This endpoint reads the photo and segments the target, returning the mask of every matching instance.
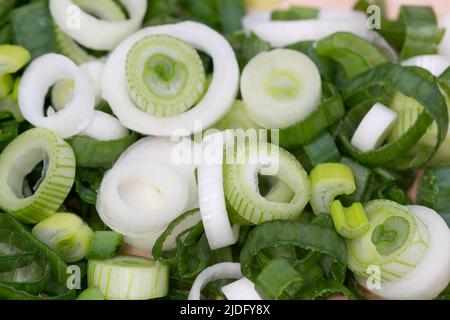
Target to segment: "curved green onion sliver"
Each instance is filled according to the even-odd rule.
[[[103,96],[109,103],[114,112],[125,126],[130,129],[147,135],[166,136],[171,136],[175,133],[182,136],[186,136],[192,133],[200,131],[211,126],[227,113],[235,100],[238,91],[239,79],[239,69],[234,52],[224,37],[207,26],[193,22],[182,22],[182,23],[145,28],[130,37],[119,45],[110,56],[105,67],[103,81]],[[214,64],[214,71],[212,81],[207,92],[198,104],[188,111],[173,117],[163,118],[151,115],[138,108],[129,96],[126,84],[125,66],[127,54],[133,45],[145,37],[158,34],[176,37],[188,43],[211,56]],[[198,127],[198,121],[202,121],[202,127]]]
[[[46,54],[34,60],[27,69],[24,74],[20,83],[19,94],[19,104],[22,113],[25,119],[37,127],[44,127],[52,130],[63,138],[67,138],[75,135],[79,133],[89,125],[94,109],[95,96],[93,87],[88,79],[80,69],[71,60],[64,56],[56,54]],[[56,82],[63,79],[73,79],[76,85],[73,97],[67,104],[64,109],[57,113],[46,117],[44,115],[44,106],[47,93],[51,86]]]
[[[289,127],[280,130],[279,134],[280,144],[283,147],[288,148],[292,148],[309,143],[327,128],[333,125],[343,118],[345,114],[345,108],[341,98],[337,90],[331,83],[323,82],[322,85],[322,101],[316,110],[303,120]]]
[[[384,63],[389,62],[383,52],[370,42],[352,33],[338,32],[328,37],[318,41],[316,49],[318,54],[329,57],[341,64],[346,72],[348,79],[352,79],[357,75],[374,67],[377,65]]]
[[[300,52],[289,49],[278,49],[267,52],[262,52],[252,59],[244,68],[241,79],[241,91],[245,107],[251,118],[261,126],[267,128],[285,128],[303,120],[313,112],[320,103],[322,94],[320,73],[316,66],[309,57]]]
[[[135,132],[125,137],[117,140],[107,141],[99,141],[88,137],[76,136],[67,141],[72,148],[75,154],[77,166],[85,168],[89,168],[108,167],[112,166],[124,151],[137,140],[138,136]]]
[[[73,18],[75,3],[70,0],[50,0],[49,5],[51,14],[59,28],[80,44],[88,48],[96,50],[112,50],[123,40],[132,33],[138,30],[144,18],[147,7],[147,1],[143,0],[125,0],[121,1],[127,10],[130,19],[123,21],[113,21],[101,20],[80,9],[76,12],[79,19],[79,25],[73,26]]]
[[[425,207],[419,206],[407,206],[406,208],[415,215],[417,221],[424,224],[429,234],[429,242],[428,250],[414,269],[409,273],[399,279],[382,283],[381,288],[372,290],[375,294],[386,299],[412,299],[417,300],[434,299],[443,291],[450,281],[450,231],[444,220],[435,211]],[[355,277],[362,286],[367,287],[365,279],[360,277]]]
[[[88,62],[95,59],[95,57],[89,54],[55,24],[54,23],[53,28],[54,34],[57,47],[60,53],[68,57],[78,65]]]
[[[186,205],[189,192],[187,182],[167,164],[151,163],[141,160],[131,160],[116,164],[103,178],[97,198],[97,210],[102,221],[113,230],[126,236],[135,237],[142,237],[147,233],[166,226],[183,211]],[[153,219],[148,219],[149,215]]]
[[[256,261],[257,255],[266,249],[280,247],[294,247],[312,251],[329,255],[332,259],[333,265],[336,264],[341,267],[344,273],[347,263],[347,252],[344,240],[332,229],[326,226],[318,224],[308,224],[298,221],[270,221],[258,226],[249,233],[247,240],[242,249],[240,255],[240,261],[243,274],[252,281],[255,281],[261,270]],[[335,278],[343,278],[344,274],[335,274]]]
[[[311,193],[311,187],[305,171],[296,158],[283,149],[275,145],[262,142],[258,143],[242,144],[236,146],[236,150],[230,150],[226,152],[234,154],[234,163],[230,164],[226,163],[223,168],[224,186],[225,195],[230,210],[229,215],[234,222],[242,224],[259,224],[265,221],[280,219],[294,219],[300,216],[308,201]],[[257,178],[260,173],[264,175],[275,176],[287,184],[294,194],[292,200],[288,203],[268,201],[258,191]]]
[[[368,270],[368,266],[375,265],[381,268],[381,279],[382,283],[399,279],[412,272],[416,267],[424,258],[429,247],[430,230],[405,207],[389,200],[373,200],[365,205],[365,210],[369,219],[370,227],[368,231],[361,237],[347,242],[348,246],[348,252],[349,268],[355,274],[364,277],[369,277]]]
[[[88,288],[78,295],[77,300],[105,300],[105,299],[102,293],[98,288],[92,287],[93,288]]]
[[[345,151],[358,161],[369,166],[384,166],[389,168],[406,169],[421,166],[429,160],[445,138],[448,128],[448,119],[446,102],[437,85],[430,80],[420,75],[414,70],[392,64],[382,64],[355,78],[344,91],[343,96],[345,104],[350,108],[339,129],[338,138]],[[388,105],[392,97],[397,91],[414,99],[421,104],[424,108],[418,119],[410,129],[398,139],[366,153],[360,151],[351,145],[349,140],[359,122],[374,103],[379,102]],[[438,138],[432,151],[419,153],[412,158],[406,153],[420,140],[433,120],[438,124]]]
[[[10,74],[6,74],[4,75],[0,75],[0,98],[3,98],[7,96],[13,88],[13,78]]]
[[[344,194],[348,195],[354,193],[356,189],[354,176],[352,170],[346,165],[339,163],[324,163],[316,166],[311,172],[309,178],[312,189],[312,194],[310,202],[313,210],[316,215],[323,213],[330,213],[330,210],[332,203],[336,196]]]
[[[11,75],[16,72],[20,69],[27,64],[30,59],[30,53],[26,49],[19,46],[9,45],[0,45],[0,98],[4,98],[13,88],[13,79]]]
[[[56,213],[36,225],[32,230],[32,234],[38,239],[47,245],[61,256],[67,262],[75,262],[84,258],[91,245],[93,236],[93,232],[88,225],[84,223],[80,217],[71,213]]]
[[[228,300],[262,300],[261,296],[258,293],[255,288],[255,284],[247,278],[243,277],[243,278],[233,282],[221,288],[221,290],[227,299]]]
[[[96,231],[93,236],[92,242],[86,255],[86,259],[89,260],[108,259],[113,258],[116,254],[118,247],[122,244],[123,240],[123,236],[113,231]]]
[[[198,53],[192,46],[177,38],[164,35],[149,35],[135,43],[128,53],[126,64],[126,75],[129,95],[137,106],[150,114],[161,117],[170,117],[185,112],[195,105],[202,96],[205,89],[206,76],[202,61]]]
[[[159,262],[138,257],[126,256],[119,256],[112,259],[104,260],[92,260],[88,261],[88,286],[98,288],[102,293],[106,300],[144,300],[157,298],[166,296],[169,288],[169,267]]]
[[[68,144],[48,130],[36,128],[27,131],[18,137],[4,149],[0,156],[0,207],[22,221],[28,223],[37,223],[52,215],[62,204],[73,185],[75,173],[75,155]],[[41,161],[44,161],[46,171],[42,180],[34,194],[29,197],[24,197],[22,190],[23,182],[27,174]]]
[[[123,12],[121,7],[118,3],[113,0],[72,0],[74,4],[80,7],[81,9],[94,16],[96,16],[104,20],[113,21],[125,21],[127,18],[126,14]]]
[[[363,235],[368,231],[370,226],[365,212],[363,207],[361,203],[357,202],[348,208],[344,208],[339,200],[334,200],[331,206],[330,212],[334,222],[335,228],[338,233],[345,238],[350,239],[354,239],[359,237]]]
[[[267,201],[272,202],[282,202],[289,203],[293,198],[295,194],[293,193],[291,189],[286,183],[281,180],[278,179],[270,189],[267,194],[266,193],[264,197]]]
[[[200,300],[201,296],[201,290],[210,282],[221,279],[238,278],[242,278],[241,268],[239,263],[224,262],[212,266],[205,269],[199,274],[195,280],[189,293],[188,300]]]

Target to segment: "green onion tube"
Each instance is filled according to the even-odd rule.
[[[93,234],[93,238],[85,259],[92,260],[107,259],[115,257],[118,247],[122,244],[123,236],[115,232],[111,231],[97,231]]]
[[[330,211],[336,229],[339,234],[345,238],[350,239],[357,238],[361,236],[369,230],[369,223],[363,207],[362,207],[361,203],[355,203],[348,208],[344,208],[339,200],[336,200],[332,203]]]
[[[5,97],[13,87],[13,81],[11,75],[16,72],[20,69],[27,64],[30,59],[30,53],[25,49],[19,46],[7,45],[0,45],[0,99]]]
[[[67,262],[75,262],[83,259],[92,244],[93,232],[88,225],[84,223],[80,217],[74,214],[68,213],[57,213],[42,221],[33,228],[32,233],[35,237],[55,251]]]
[[[195,22],[182,22],[182,23],[145,28],[130,37],[119,45],[113,52],[108,59],[105,67],[103,79],[103,96],[119,119],[127,128],[146,135],[169,136],[175,133],[180,136],[185,136],[211,126],[228,112],[235,100],[238,91],[239,81],[239,69],[234,52],[229,44],[223,36],[206,26]],[[134,100],[147,99],[148,90],[152,94],[149,98],[160,97],[156,102],[164,103],[164,95],[174,94],[173,99],[181,92],[187,94],[186,98],[189,103],[193,101],[197,90],[194,85],[193,91],[183,92],[184,84],[190,84],[190,78],[198,78],[197,74],[188,73],[193,68],[185,64],[186,57],[189,53],[171,46],[165,41],[146,42],[149,37],[162,39],[175,38],[211,56],[213,60],[214,70],[211,83],[206,93],[186,112],[167,117],[156,116],[141,109],[142,103],[136,104]],[[145,80],[127,78],[127,66],[138,66],[146,63],[146,68],[132,68],[133,72],[141,72]],[[139,89],[136,83],[143,85],[145,90]],[[202,127],[196,126],[197,121],[202,121]],[[148,51],[152,53],[150,57],[144,53]],[[127,59],[137,59],[139,61],[131,61]],[[190,59],[194,65],[196,59]],[[130,84],[134,90],[130,91]],[[180,60],[184,63],[177,64]],[[142,50],[136,50],[143,46]],[[128,82],[133,79],[133,83]]]
[[[106,300],[145,300],[163,297],[167,295],[169,287],[169,267],[159,262],[138,257],[128,256],[119,256],[115,258],[107,260],[88,260],[88,286],[98,288],[104,296]]]
[[[254,143],[236,145],[235,150],[228,150],[227,160],[223,168],[224,189],[230,217],[233,222],[241,224],[259,224],[265,221],[280,219],[294,219],[300,216],[310,197],[311,191],[311,186],[304,169],[294,156],[278,146],[264,142]],[[260,193],[258,185],[258,175],[267,176],[272,176],[284,182],[292,191],[294,195],[291,201],[287,203],[266,200]],[[232,162],[227,161],[231,154]]]
[[[75,173],[75,157],[70,146],[47,129],[36,128],[26,131],[4,149],[0,156],[0,207],[4,210],[26,223],[37,223],[51,216],[62,204],[73,185]],[[27,198],[23,193],[23,182],[27,174],[41,161],[44,161],[44,169],[43,176],[39,184],[35,186],[35,193]]]
[[[221,279],[238,278],[242,278],[241,268],[239,263],[224,262],[212,266],[205,269],[198,275],[193,284],[189,293],[188,300],[200,300],[201,296],[201,290],[210,282]]]
[[[278,49],[272,51],[260,53],[245,66],[241,80],[241,90],[245,107],[250,116],[260,125],[266,128],[285,128],[305,119],[310,114],[316,110],[320,103],[322,91],[320,74],[318,69],[312,61],[304,54],[294,50],[286,49]]]
[[[71,137],[79,133],[88,126],[93,113],[95,96],[94,91],[90,82],[81,70],[70,60],[62,55],[52,54],[47,54],[34,60],[25,72],[20,83],[19,94],[19,104],[23,115],[25,119],[37,127],[49,128],[63,138]],[[44,114],[44,108],[45,98],[50,87],[57,81],[63,79],[73,79],[75,83],[75,90],[73,94],[73,98],[69,101],[63,110],[47,117]]]
[[[112,50],[123,40],[132,33],[138,30],[144,18],[147,7],[147,2],[143,0],[122,0],[121,2],[127,9],[130,19],[123,21],[110,21],[98,19],[92,15],[82,10],[78,7],[77,16],[79,19],[79,27],[71,26],[69,22],[73,20],[74,11],[73,7],[77,8],[74,2],[70,0],[50,0],[49,4],[51,15],[60,29],[82,45],[88,48],[96,50]]]
[[[420,206],[411,206],[403,207],[396,204],[390,204],[380,200],[369,203],[366,208],[371,225],[371,229],[368,234],[349,245],[349,268],[353,271],[355,266],[355,262],[359,263],[381,265],[381,288],[369,290],[386,299],[432,299],[436,297],[443,291],[450,281],[450,230],[440,216],[433,210]],[[366,277],[358,272],[357,280],[361,285],[366,287]],[[368,257],[377,255],[381,255],[373,261],[369,262]],[[396,231],[394,238],[389,235],[389,231]],[[378,233],[379,228],[383,228],[383,234]],[[380,210],[379,206],[383,207],[389,211]],[[373,244],[374,240],[377,244],[376,249]],[[390,211],[395,215],[389,215]],[[399,219],[396,223],[393,219]]]
[[[221,289],[223,293],[228,300],[262,300],[261,296],[258,293],[255,288],[255,283],[244,277],[240,279],[225,286]]]

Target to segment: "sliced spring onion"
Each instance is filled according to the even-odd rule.
[[[247,64],[243,72],[241,80],[241,90],[245,107],[251,118],[264,128],[285,128],[303,120],[319,106],[322,93],[320,73],[314,63],[305,54],[289,49],[278,49],[268,52],[260,53]]]
[[[95,260],[108,259],[113,258],[116,254],[118,247],[122,244],[123,240],[123,236],[113,231],[96,231],[93,236],[92,242],[86,256],[86,259],[91,260]]]
[[[90,82],[81,70],[69,59],[61,55],[53,54],[48,54],[34,60],[25,72],[20,83],[19,94],[19,104],[24,118],[31,123],[36,126],[50,129],[59,135],[63,138],[70,137],[79,133],[88,126],[93,113],[95,95]],[[50,87],[57,81],[64,79],[73,79],[75,83],[75,88],[72,99],[68,102],[64,109],[50,116],[44,117],[44,108],[45,98]]]
[[[323,213],[330,213],[332,203],[336,196],[344,194],[352,194],[356,189],[355,181],[352,170],[346,165],[338,163],[324,163],[316,166],[311,172],[309,177],[312,189],[312,194],[310,202],[313,210],[316,215]]]
[[[188,186],[188,197],[183,206],[176,216],[194,208],[198,208],[198,190],[195,176],[196,164],[199,158],[198,152],[202,149],[198,144],[188,139],[183,139],[178,142],[165,138],[160,138],[150,137],[142,139],[127,149],[117,161],[117,165],[124,163],[125,166],[129,161],[140,160],[149,163],[161,164],[170,166],[174,173],[186,182]],[[129,244],[150,252],[156,240],[164,231],[169,223],[157,228],[149,229],[146,234],[138,235],[126,235],[125,240]],[[190,226],[194,225],[198,220],[194,219],[185,222]],[[175,243],[173,238],[166,246],[173,247]],[[168,199],[175,199],[172,194]],[[183,201],[179,197],[176,201]]]
[[[357,275],[366,278],[370,276],[368,269],[369,265],[377,265],[380,269],[381,273],[381,277],[380,281],[386,282],[399,279],[413,271],[423,258],[429,248],[429,232],[426,226],[411,213],[407,208],[392,201],[386,200],[373,200],[365,205],[365,210],[369,219],[370,227],[369,231],[362,236],[356,239],[348,241],[348,253],[349,267],[352,272]]]
[[[443,55],[423,55],[421,56],[416,56],[406,60],[402,62],[402,65],[407,66],[414,66],[423,68],[427,70],[431,73],[436,77],[439,77],[446,70],[450,67],[450,54],[448,57]]]
[[[383,282],[380,289],[369,290],[377,295],[386,299],[434,299],[443,291],[450,281],[450,232],[448,227],[439,215],[433,210],[420,206],[408,206],[403,209],[409,211],[409,215],[413,216],[421,232],[425,233],[427,237],[427,246],[424,253],[419,247],[421,242],[407,242],[405,245],[409,247],[403,254],[397,254],[394,261],[405,258],[414,266],[408,273],[398,278],[391,281]],[[364,277],[357,277],[357,280],[362,286],[367,287]],[[387,274],[382,269],[382,276]],[[413,233],[418,233],[412,230],[409,230]],[[392,268],[392,262],[388,267]],[[405,269],[404,265],[401,269]],[[421,252],[419,255],[417,251]],[[417,254],[420,256],[419,260]]]
[[[182,113],[193,107],[204,94],[206,77],[202,61],[196,50],[189,44],[177,38],[164,35],[149,35],[135,43],[127,55],[126,68],[126,75],[129,94],[133,101],[139,108],[152,115],[162,117],[171,117]]]
[[[119,120],[112,116],[107,113],[101,111],[95,110],[93,114],[90,122],[88,126],[80,132],[80,135],[89,137],[99,141],[106,141],[119,140],[124,138],[128,136],[130,131],[122,125]]]
[[[317,42],[316,50],[320,55],[329,57],[334,60],[340,63],[344,69],[348,78],[351,79],[357,75],[379,64],[388,62],[388,59],[384,53],[372,43],[351,33],[343,32],[338,32]]]
[[[348,208],[344,208],[339,200],[336,200],[332,203],[330,212],[336,229],[339,234],[345,238],[349,239],[353,239],[357,238],[361,236],[369,230],[370,225],[362,204],[358,202],[354,204]]]
[[[117,2],[113,0],[93,0],[95,1],[87,0],[72,0],[73,3],[78,6],[85,11],[93,16],[95,16],[105,20],[112,21],[122,21],[127,20],[127,16],[122,10],[121,6]]]
[[[123,0],[121,2],[127,10],[130,19],[123,21],[113,21],[101,20],[82,10],[70,0],[50,0],[49,4],[51,15],[60,29],[82,45],[88,48],[96,50],[112,50],[123,40],[139,28],[144,18],[147,7],[147,1],[143,0]],[[73,21],[75,15],[78,21]]]
[[[30,53],[26,49],[19,46],[7,45],[0,45],[0,98],[4,98],[13,88],[13,82],[10,74],[15,73],[25,65],[27,64],[30,59]]]
[[[145,28],[136,33],[120,44],[110,56],[105,67],[103,79],[103,96],[123,124],[130,129],[147,135],[170,136],[176,132],[185,136],[211,126],[226,114],[234,102],[238,91],[239,79],[239,69],[234,52],[223,36],[206,26],[195,22],[182,22],[182,23]],[[188,43],[212,57],[214,65],[214,70],[212,80],[208,90],[201,100],[190,110],[172,117],[163,118],[151,115],[137,107],[129,95],[127,86],[126,73],[127,56],[131,48],[142,39],[151,35],[165,35],[175,37]],[[204,128],[199,128],[195,124],[200,120]]]
[[[210,282],[221,279],[238,278],[242,278],[241,268],[239,263],[224,262],[212,266],[205,269],[199,274],[195,280],[189,293],[188,300],[200,300],[201,296],[201,292],[204,287]]]
[[[377,148],[385,141],[394,125],[397,118],[397,113],[380,103],[376,103],[363,118],[355,132],[351,140],[351,144],[363,152],[367,152]]]
[[[91,245],[93,236],[93,232],[88,225],[84,223],[80,217],[71,213],[56,213],[36,225],[32,230],[32,234],[38,239],[60,255],[66,262],[75,262],[84,258]]]
[[[75,157],[69,145],[50,131],[46,129],[35,128],[27,131],[18,137],[4,149],[0,156],[0,205],[2,209],[24,222],[29,223],[37,223],[51,216],[62,204],[73,185],[75,173]],[[40,161],[44,161],[44,172],[39,184],[35,186],[35,193],[27,198],[23,193],[23,185],[25,177]]]
[[[169,278],[169,267],[159,262],[138,257],[128,256],[119,256],[113,259],[103,260],[89,260],[88,265],[88,286],[98,288],[102,293],[106,300],[144,300],[157,298],[166,296],[168,292]]]
[[[102,293],[98,288],[92,287],[93,288],[88,288],[85,290],[79,295],[78,294],[77,300],[105,300],[105,299]]]
[[[232,221],[241,224],[259,224],[263,222],[278,219],[294,219],[300,216],[310,197],[311,187],[305,170],[295,157],[283,149],[275,145],[264,142],[254,143],[236,145],[235,150],[228,150],[227,154],[232,154],[232,162],[228,163],[229,155],[227,155],[227,162],[223,167],[224,187],[225,195],[229,209],[229,214]],[[275,177],[287,184],[294,194],[293,198],[289,203],[275,202],[265,199],[260,193],[258,185],[258,175]]]
[[[219,249],[233,244],[237,242],[239,233],[239,228],[237,225],[233,228],[229,219],[226,204],[224,188],[223,160],[226,136],[220,132],[219,133],[205,137],[202,144],[203,150],[203,163],[198,166],[198,174],[199,206],[203,224],[209,245],[213,249]],[[216,152],[217,163],[207,158],[207,152]]]
[[[258,293],[255,288],[255,283],[244,277],[240,279],[225,286],[221,289],[223,293],[228,300],[262,300],[261,296]]]

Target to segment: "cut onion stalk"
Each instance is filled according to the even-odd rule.
[[[251,118],[264,128],[285,128],[303,120],[320,105],[322,92],[320,73],[315,64],[305,55],[297,51],[288,49],[279,49],[268,52],[260,53],[247,64],[243,72],[241,82],[241,90],[245,107]]]
[[[225,296],[228,300],[262,300],[261,296],[258,293],[255,288],[255,284],[247,278],[244,277],[223,287],[222,286],[222,291]]]
[[[363,118],[355,132],[350,143],[361,151],[366,152],[376,149],[385,141],[394,125],[397,118],[397,113],[380,103],[376,103]]]
[[[88,48],[96,50],[112,50],[123,40],[129,35],[138,30],[144,18],[147,7],[147,1],[143,0],[121,0],[121,2],[127,10],[130,19],[123,21],[115,21],[101,20],[87,12],[82,10],[71,0],[50,0],[49,4],[51,15],[60,29],[82,45]]]
[[[376,200],[368,203],[366,208],[371,226],[369,232],[362,237],[348,242],[349,267],[356,275],[359,283],[373,293],[385,299],[434,299],[443,291],[450,281],[450,231],[444,220],[433,210],[420,206],[409,206],[405,207],[390,201]],[[369,265],[374,265],[380,268],[381,285],[377,288],[370,288],[367,280],[370,275],[367,270]]]
[[[239,69],[234,52],[224,37],[207,26],[193,22],[182,22],[182,23],[145,28],[131,36],[119,45],[110,56],[106,64],[103,77],[103,96],[123,124],[130,129],[146,135],[171,136],[175,134],[185,136],[211,126],[226,114],[234,102],[238,91],[239,77]],[[199,72],[204,73],[203,69],[198,64],[198,59],[194,58],[192,50],[186,50],[186,43],[211,56],[213,60],[214,70],[211,83],[206,93],[199,100],[198,93],[203,77]],[[173,105],[169,114],[178,113],[168,117],[161,117],[142,110],[142,106],[147,110],[156,110],[155,102],[163,106],[166,100],[165,95],[178,104],[177,99],[183,97],[187,100],[180,105]],[[179,114],[191,104],[193,108]],[[191,89],[184,93],[184,85]],[[191,61],[192,65],[186,66],[186,61]],[[198,83],[192,84],[193,79],[198,79]],[[176,61],[183,61],[178,67]],[[153,39],[159,39],[162,41],[149,41]],[[202,127],[196,125],[200,120]],[[171,67],[174,75],[171,79]],[[145,76],[144,81],[138,79]],[[159,115],[162,110],[154,113]]]
[[[54,214],[64,201],[74,182],[75,170],[75,156],[70,146],[47,129],[36,128],[27,131],[18,137],[3,150],[0,156],[0,207],[23,222],[35,224]],[[38,184],[34,187],[35,191],[33,195],[26,197],[23,191],[24,179],[40,161],[44,162],[42,177]]]
[[[212,266],[205,269],[198,275],[193,284],[189,293],[188,300],[200,300],[201,296],[201,292],[204,287],[210,282],[222,279],[238,278],[242,278],[241,268],[239,263],[224,262]]]
[[[167,295],[169,287],[169,267],[159,262],[138,257],[128,256],[119,256],[112,259],[104,260],[89,260],[88,265],[88,286],[98,288],[101,292],[106,300],[145,300],[163,297]]]
[[[95,96],[91,83],[81,70],[69,59],[64,56],[55,54],[46,54],[34,60],[25,72],[20,83],[19,94],[19,103],[21,111],[25,119],[37,127],[43,127],[51,130],[63,138],[71,137],[79,133],[88,126],[94,110]],[[46,95],[51,86],[59,80],[72,79],[75,84],[75,88],[72,99],[67,103],[64,109],[46,117],[44,115],[44,106]]]

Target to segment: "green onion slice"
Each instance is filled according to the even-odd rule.
[[[13,81],[11,75],[16,72],[20,69],[27,64],[30,59],[30,53],[26,49],[19,46],[9,45],[0,45],[0,99],[5,97],[13,88]]]
[[[163,297],[167,295],[169,282],[169,267],[159,262],[138,257],[128,256],[119,256],[115,258],[106,260],[89,260],[88,265],[88,286],[98,288],[104,296],[106,300],[145,300]]]
[[[353,239],[357,238],[361,236],[368,231],[370,226],[365,212],[363,207],[361,203],[355,203],[348,208],[344,208],[339,200],[334,200],[331,206],[331,214],[336,229],[339,234],[345,238],[349,239]]]
[[[4,149],[0,156],[0,205],[2,209],[24,222],[29,223],[37,223],[51,216],[62,204],[73,185],[75,173],[75,157],[72,150],[68,144],[48,130],[36,128],[27,131],[18,137]],[[23,192],[23,184],[26,176],[40,161],[44,162],[44,172],[41,180],[35,187],[35,193],[27,198]]]
[[[262,300],[261,296],[258,293],[255,288],[255,283],[244,277],[231,283],[225,286],[221,289],[227,300]]]
[[[98,288],[92,287],[93,288],[88,288],[85,290],[79,295],[78,294],[77,300],[105,300],[105,299],[102,293]]]
[[[93,234],[93,238],[85,259],[91,260],[95,260],[108,259],[113,258],[116,254],[118,247],[122,244],[123,240],[123,236],[113,231],[97,231]]]

